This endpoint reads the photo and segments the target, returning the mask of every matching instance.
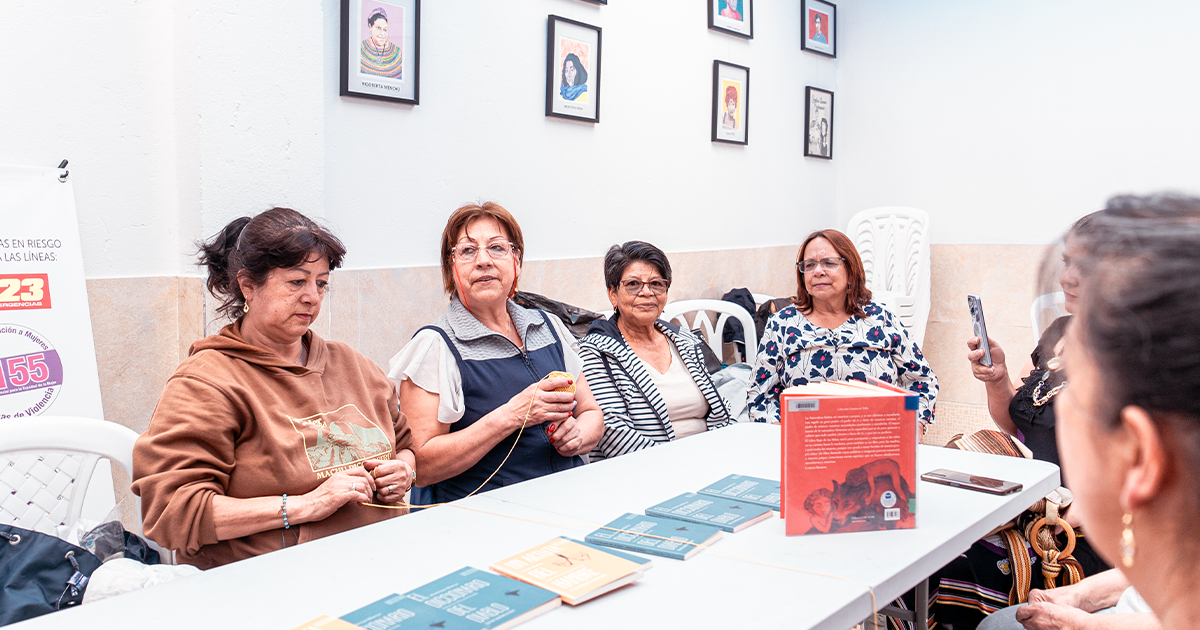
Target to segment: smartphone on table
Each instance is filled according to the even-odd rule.
[[[974,335],[980,338],[980,346],[984,351],[984,355],[981,360],[981,364],[990,368],[993,364],[981,300],[977,295],[969,294],[967,297],[968,305],[972,319]]]
[[[1023,488],[1022,484],[963,472],[944,469],[937,469],[920,475],[922,480],[934,483],[997,495],[1006,495],[1019,491]]]

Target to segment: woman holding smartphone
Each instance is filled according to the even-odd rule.
[[[1054,321],[1046,330],[1020,373],[1016,385],[1010,377],[1005,352],[994,339],[988,339],[992,365],[984,365],[985,353],[978,336],[968,339],[968,356],[974,377],[985,383],[989,412],[997,427],[1025,444],[1036,459],[1059,464],[1054,401],[1068,385],[1062,371],[1054,369],[1062,352],[1064,333],[1071,316],[1065,316]],[[991,536],[974,544],[969,550],[935,575],[937,594],[936,616],[940,623],[973,627],[989,614],[1008,605],[1008,594],[1013,582],[1007,551],[999,536]],[[1079,303],[1081,284],[1077,261],[1086,255],[1084,243],[1098,212],[1077,220],[1064,238],[1063,267],[1057,279],[1066,297],[1065,308],[1070,315]],[[1094,551],[1083,535],[1078,535],[1072,555],[1080,564],[1086,577],[1108,570],[1108,566]],[[1039,589],[1045,584],[1041,570],[1033,570],[1030,588]],[[1062,517],[1077,530],[1079,524],[1073,512],[1067,509]]]
[[[1038,344],[1021,370],[1019,385],[1015,384],[1009,374],[1004,351],[994,339],[987,339],[993,365],[984,365],[984,350],[979,337],[972,337],[967,343],[969,350],[967,357],[971,364],[973,376],[985,384],[989,413],[997,427],[1013,437],[1020,437],[1036,459],[1059,464],[1053,400],[1067,384],[1063,375],[1049,368],[1049,363],[1061,354],[1065,328],[1070,319],[1069,315],[1055,320],[1043,333]],[[1068,314],[1074,313],[1079,300],[1080,279],[1075,262],[1085,254],[1082,243],[1097,212],[1078,220],[1069,230],[1064,240],[1063,267],[1058,279],[1065,297],[1064,307]]]

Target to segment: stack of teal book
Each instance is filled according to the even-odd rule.
[[[403,594],[393,594],[341,617],[344,621],[371,630],[430,628],[473,630],[482,629],[505,630],[551,610],[563,603],[557,594],[523,582],[469,567],[464,568]]]

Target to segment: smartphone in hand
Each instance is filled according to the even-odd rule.
[[[981,360],[982,365],[990,368],[993,364],[984,316],[983,309],[980,299],[977,295],[969,294],[967,297],[968,305],[973,324],[974,335],[980,338],[980,346],[984,351],[984,355]]]
[[[1006,495],[1019,491],[1023,488],[1022,484],[946,469],[937,469],[921,475],[922,480],[934,483],[997,495]]]

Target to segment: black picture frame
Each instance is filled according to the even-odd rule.
[[[548,18],[547,37],[545,116],[595,123],[600,123],[602,32],[600,27],[551,14]],[[576,84],[564,85],[568,75],[567,65],[569,61]],[[582,85],[584,89],[580,92],[572,89]],[[580,59],[581,53],[587,59]]]
[[[834,92],[810,86],[806,86],[805,93],[805,125],[804,156],[831,160],[833,156],[834,108]],[[826,132],[823,144],[820,130],[821,122],[826,122]],[[822,114],[827,111],[827,116]]]
[[[711,141],[731,144],[748,145],[749,86],[750,68],[719,60],[713,60],[712,112],[711,121]],[[735,110],[730,113],[728,101],[725,97],[726,93],[732,89],[737,97]]]
[[[607,5],[607,0],[582,0],[582,1],[593,4],[603,5]]]
[[[803,50],[836,59],[837,41],[837,25],[836,4],[823,0],[802,0],[802,31],[801,44]],[[814,17],[824,16],[820,38],[816,32]]]
[[[753,21],[754,15],[753,0],[708,0],[708,12],[707,17],[709,29],[748,39],[753,39]],[[736,2],[741,3],[742,9],[739,20],[728,18],[722,15],[721,3]]]
[[[339,75],[339,95],[415,105],[419,105],[420,62],[421,0],[341,0]],[[365,70],[365,45],[355,42],[363,42],[364,26],[362,15],[373,7],[386,8],[398,8],[404,17],[400,50],[400,62],[401,74],[400,78],[368,74]],[[389,21],[395,21],[394,12]],[[394,46],[389,35],[388,43]]]

